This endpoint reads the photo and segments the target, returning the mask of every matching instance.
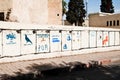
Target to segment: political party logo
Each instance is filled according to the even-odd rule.
[[[54,38],[53,37],[52,42],[60,42],[59,38]]]
[[[103,38],[102,44],[105,45],[106,45],[109,39],[108,40],[108,36],[106,36],[104,40]]]
[[[7,40],[11,40],[16,39],[16,38],[15,34],[11,33],[12,34],[7,34],[6,37]]]
[[[71,36],[69,34],[67,37],[67,41],[70,41],[71,40]]]
[[[32,44],[32,42],[28,36],[28,35],[25,34],[25,39],[26,43],[28,43]]]
[[[52,35],[52,41],[53,43],[57,43],[60,42],[60,35]]]
[[[67,49],[67,44],[64,44],[63,49]]]
[[[16,44],[15,38],[16,40],[16,34],[12,33],[10,33],[6,35],[7,42],[5,43],[8,45],[12,44]]]

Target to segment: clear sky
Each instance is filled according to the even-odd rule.
[[[100,12],[100,10],[101,0],[88,0],[88,13],[95,13]],[[112,0],[115,12],[116,13],[120,13],[120,0]],[[69,0],[64,0],[67,2],[69,2]],[[83,1],[85,2],[86,0]]]

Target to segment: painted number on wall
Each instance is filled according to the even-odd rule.
[[[46,44],[44,45],[39,45],[38,48],[39,51],[47,51],[48,49],[48,45]]]

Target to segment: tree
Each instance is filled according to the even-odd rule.
[[[71,23],[71,24],[75,23],[75,25],[76,25],[79,26],[77,25],[81,26],[84,21],[85,16],[86,12],[84,8],[85,7],[84,4],[83,0],[70,0],[70,2],[68,4],[68,12],[66,13],[66,17],[67,21]]]
[[[67,6],[66,8],[67,4],[65,0],[62,0],[62,15],[66,14],[66,10]]]
[[[100,6],[101,12],[110,13],[114,13],[114,6],[112,4],[112,0],[101,0],[101,5]]]

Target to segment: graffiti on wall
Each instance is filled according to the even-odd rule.
[[[30,38],[29,38],[27,34],[25,34],[25,38],[26,44],[32,44],[32,42]]]
[[[16,40],[16,34],[12,33],[8,33],[10,34],[6,34],[7,43],[5,44],[16,44],[15,38]]]
[[[106,45],[108,41],[108,36],[106,36],[104,40],[103,38],[102,45]]]
[[[67,44],[64,44],[63,49],[67,49]]]
[[[52,35],[52,41],[53,43],[60,42],[60,36],[58,35]]]
[[[6,35],[6,39],[10,39],[11,40],[16,39],[16,35],[13,33],[8,34]]]
[[[71,36],[69,35],[67,35],[67,41],[71,41]]]
[[[48,45],[46,44],[42,45],[39,45],[38,47],[38,51],[44,51],[48,50]]]
[[[46,33],[42,33],[44,34],[37,34],[37,52],[48,52],[49,50],[49,37],[50,35]]]

